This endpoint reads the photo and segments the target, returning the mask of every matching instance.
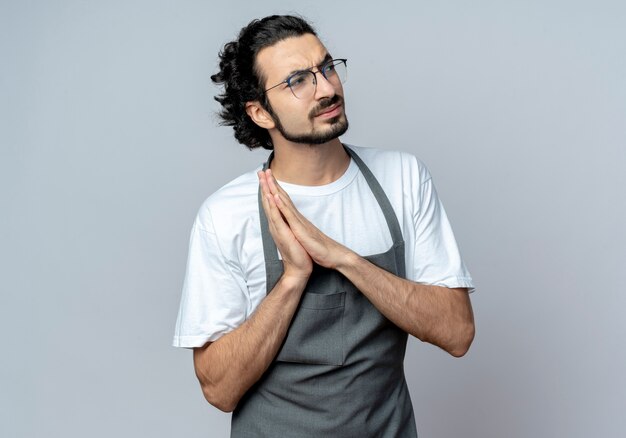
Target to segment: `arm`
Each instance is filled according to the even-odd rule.
[[[337,259],[336,269],[347,277],[372,303],[380,312],[402,329],[421,340],[438,346],[457,358],[463,356],[469,348],[474,336],[474,318],[467,290],[463,288],[451,289],[444,287],[419,284],[396,276],[380,268],[350,250]]]
[[[276,355],[286,335],[287,331],[313,267],[312,259],[300,244],[282,218],[280,212],[267,196],[263,196],[263,208],[268,218],[269,230],[283,258],[284,272],[275,286],[258,307],[251,318],[231,332],[201,348],[194,349],[194,367],[204,395],[208,402],[223,411],[232,411],[245,393],[264,373]],[[262,193],[269,194],[265,180],[260,181]]]
[[[280,211],[293,233],[315,262],[325,267],[338,270],[343,274],[389,319],[401,328],[423,341],[436,345],[458,358],[466,353],[474,337],[474,326],[473,315],[467,290],[463,288],[453,289],[438,286],[422,285],[396,276],[372,264],[352,251],[325,235],[298,212],[287,194],[277,183],[268,169],[264,176],[273,195],[271,201]]]
[[[258,307],[250,319],[233,331],[223,336],[213,343],[209,343],[203,347],[194,349],[194,367],[204,395],[208,402],[222,411],[229,412],[233,410],[243,395],[264,373],[276,355],[285,337],[290,323],[306,284],[306,278],[288,277],[283,275],[276,285]]]

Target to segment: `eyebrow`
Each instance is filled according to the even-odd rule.
[[[319,69],[320,66],[333,59],[331,55],[327,52],[326,54],[322,60],[322,61],[316,64],[311,67],[303,69],[300,69],[294,70],[287,74],[285,78],[285,81],[290,77],[295,74],[301,72],[309,70],[313,68],[318,67]]]

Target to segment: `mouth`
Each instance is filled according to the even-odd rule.
[[[341,112],[342,107],[342,103],[338,103],[334,105],[332,105],[316,115],[315,117],[318,118],[330,118],[338,116]]]

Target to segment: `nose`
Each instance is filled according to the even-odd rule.
[[[315,98],[317,100],[328,97],[332,98],[337,92],[335,87],[320,71],[315,72],[316,86]]]

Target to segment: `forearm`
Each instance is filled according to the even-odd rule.
[[[421,340],[439,346],[454,356],[459,357],[466,353],[474,337],[474,323],[472,309],[466,289],[451,289],[443,287],[419,284],[396,276],[374,265],[351,251],[336,268],[336,269],[348,278],[372,303],[377,309],[397,326]]]
[[[463,356],[473,340],[474,332],[473,316],[467,291],[463,288],[456,289],[418,284],[398,277],[379,268],[339,243],[325,235],[297,210],[288,195],[273,178],[268,169],[264,184],[269,188],[274,200],[284,219],[281,223],[288,226],[297,240],[315,262],[322,266],[337,270],[346,276],[370,301],[384,315],[402,329],[422,340],[438,346],[455,356]]]
[[[211,404],[224,411],[232,411],[245,393],[264,373],[275,357],[284,339],[306,283],[306,278],[295,278],[283,276],[247,321],[237,328],[206,347],[194,349],[194,366],[205,397]]]

